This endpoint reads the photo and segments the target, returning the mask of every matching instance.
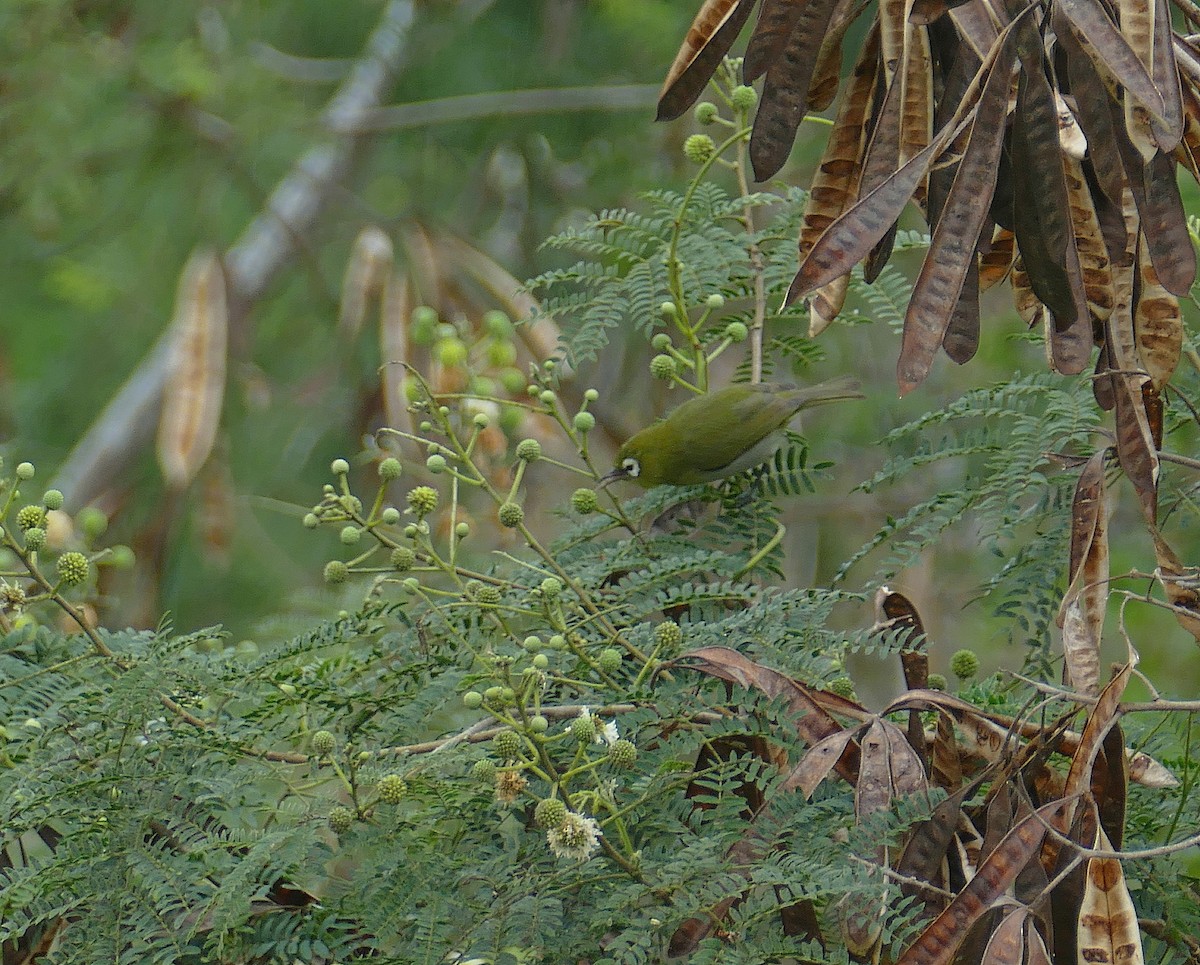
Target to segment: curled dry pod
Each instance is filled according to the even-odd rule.
[[[219,256],[209,249],[195,252],[186,264],[178,286],[172,339],[157,438],[157,455],[164,478],[172,488],[181,489],[191,481],[212,450],[219,425],[225,388],[228,329],[228,307],[225,275]]]

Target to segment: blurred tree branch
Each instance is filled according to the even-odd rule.
[[[271,193],[262,212],[247,227],[224,257],[229,289],[231,326],[236,328],[243,324],[253,303],[260,298],[295,251],[297,238],[311,229],[327,200],[353,163],[367,138],[363,120],[380,103],[405,58],[406,40],[414,18],[414,0],[390,0],[362,53],[322,114],[329,136],[303,153]],[[169,335],[164,333],[68,456],[53,483],[71,504],[81,506],[93,502],[137,453],[149,445],[154,436],[170,356]]]

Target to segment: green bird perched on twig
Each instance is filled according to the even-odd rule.
[[[614,469],[600,480],[601,484],[618,479],[630,479],[647,488],[662,485],[692,486],[719,480],[765,463],[785,443],[787,426],[802,409],[836,401],[864,398],[858,381],[849,377],[839,377],[805,389],[778,383],[738,384],[687,400],[661,420],[637,432],[619,448]]]

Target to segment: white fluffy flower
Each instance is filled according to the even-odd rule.
[[[588,859],[599,847],[599,839],[602,833],[596,820],[573,812],[568,812],[561,826],[547,831],[548,845],[556,856],[562,858],[571,858],[582,862]]]
[[[610,746],[617,742],[620,737],[615,719],[603,724],[597,735],[596,740],[597,743],[602,742]]]

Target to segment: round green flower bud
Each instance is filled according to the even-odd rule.
[[[671,346],[672,342],[670,335],[664,332],[659,332],[654,335],[651,341],[652,348],[659,352],[665,352]]]
[[[686,139],[683,149],[685,157],[694,163],[701,164],[709,160],[715,152],[715,144],[712,138],[705,134],[693,134]]]
[[[407,792],[407,782],[398,774],[391,773],[384,776],[377,785],[380,799],[386,803],[397,804],[404,798]]]
[[[549,649],[556,650],[562,650],[566,648],[567,643],[565,637],[560,634],[554,634],[547,640],[546,644]]]
[[[535,821],[540,828],[547,830],[554,830],[560,828],[566,820],[567,809],[564,803],[556,798],[548,798],[538,802],[534,812]]]
[[[493,607],[499,604],[502,598],[502,593],[499,587],[489,585],[485,585],[478,590],[477,599],[478,604],[482,607]]]
[[[556,360],[552,359],[546,359],[542,364],[544,369],[548,372],[552,372],[557,366]]]
[[[420,517],[426,516],[434,511],[438,504],[438,492],[430,486],[418,486],[407,494],[407,501],[412,510]]]
[[[498,310],[490,310],[484,314],[482,320],[485,331],[494,338],[501,339],[511,338],[514,332],[513,324],[505,312]]]
[[[718,310],[724,306],[725,300],[723,296],[718,293],[710,294],[706,299],[706,307],[711,310]]]
[[[463,694],[463,704],[469,709],[477,709],[483,704],[483,695],[477,691],[471,690]]]
[[[739,85],[732,90],[731,95],[731,99],[733,104],[736,109],[743,112],[747,112],[753,109],[758,99],[757,93],[752,87],[744,85]]]
[[[540,638],[535,635],[530,635],[525,638],[522,643],[522,648],[526,651],[530,653],[536,652],[542,648],[542,642]]]
[[[505,502],[499,507],[498,516],[499,522],[504,526],[508,528],[514,528],[520,525],[524,519],[524,513],[521,506],[512,502]]]
[[[669,319],[676,317],[678,310],[674,302],[672,301],[663,301],[659,307],[659,312],[664,318]]]
[[[109,563],[116,568],[121,569],[129,569],[134,566],[136,559],[135,555],[130,547],[123,545],[118,545],[111,548],[108,558]]]
[[[748,337],[749,331],[747,326],[743,323],[738,321],[728,323],[725,329],[724,334],[731,342],[738,343],[745,341]]]
[[[340,532],[339,536],[340,540],[343,545],[356,545],[361,539],[361,530],[356,526],[351,525],[343,528]]]
[[[330,732],[326,730],[320,730],[313,734],[311,742],[313,752],[321,756],[328,756],[332,754],[336,747],[336,741],[334,735]]]
[[[595,428],[596,422],[595,416],[591,413],[586,411],[579,411],[574,417],[573,423],[576,430],[582,433],[587,433]]]
[[[677,370],[677,365],[675,360],[672,356],[665,354],[660,354],[653,357],[649,367],[652,377],[659,380],[668,381],[675,377]]]
[[[975,676],[979,670],[979,658],[974,652],[968,649],[961,649],[952,655],[950,662],[950,668],[956,677],[962,680],[966,680]]]
[[[719,112],[717,106],[713,102],[702,101],[695,106],[693,113],[694,117],[697,123],[704,126],[710,125],[716,121]]]
[[[542,715],[535,715],[529,718],[528,724],[530,731],[536,734],[540,734],[544,733],[548,730],[549,724],[548,719]]]
[[[42,500],[43,504],[47,510],[60,510],[64,503],[64,495],[60,490],[54,489],[49,489],[43,495]]]
[[[81,552],[71,551],[62,555],[57,562],[57,570],[63,582],[68,585],[75,586],[82,584],[87,580],[90,568],[88,559]]]
[[[578,743],[583,744],[590,743],[595,739],[596,733],[595,729],[594,718],[580,716],[572,720],[571,727],[571,734]]]
[[[540,391],[539,398],[542,403],[548,406],[553,406],[557,399],[556,393],[549,389]]]
[[[499,732],[493,739],[493,746],[497,756],[502,760],[508,761],[516,760],[520,754],[522,743],[519,735],[513,729],[506,729]]]
[[[572,507],[577,514],[586,515],[597,511],[598,507],[598,499],[594,490],[586,488],[579,488],[574,491],[571,498]]]
[[[46,520],[46,512],[43,506],[30,504],[23,507],[17,513],[16,520],[18,528],[24,531],[37,527],[44,528]]]
[[[680,646],[683,640],[683,633],[678,624],[671,620],[666,620],[655,626],[654,635],[656,645],[664,650],[670,651]]]
[[[526,391],[527,395],[532,398],[537,396],[541,391],[541,386],[532,383],[527,386]]]
[[[411,335],[414,343],[421,345],[430,344],[436,332],[439,318],[436,310],[428,306],[417,306],[413,311],[410,317],[412,329]]]
[[[937,673],[929,673],[927,682],[930,689],[945,691],[948,685],[947,679],[943,674]]]
[[[500,703],[507,706],[512,705],[515,701],[515,691],[512,687],[501,686]]]
[[[619,739],[609,746],[608,753],[608,760],[614,767],[623,768],[629,768],[635,763],[638,755],[636,746],[631,742],[625,739]]]
[[[830,682],[828,689],[836,695],[849,699],[856,699],[856,692],[852,679],[848,677],[839,677]]]
[[[94,540],[104,533],[107,528],[108,522],[107,518],[103,512],[95,507],[88,506],[79,512],[77,519],[86,537],[90,540]]]
[[[335,834],[341,835],[349,831],[353,824],[355,819],[355,813],[346,807],[336,806],[330,812],[327,820],[328,826]]]
[[[409,577],[402,581],[402,586],[405,592],[411,595],[415,595],[420,590],[420,582],[414,577]]]
[[[340,560],[331,560],[325,565],[323,573],[325,582],[329,584],[334,585],[345,583],[349,576],[349,569],[346,563]]]
[[[594,388],[589,388],[584,393],[584,400],[590,403],[599,400],[599,392]]]
[[[509,367],[502,370],[499,377],[501,385],[508,395],[518,395],[525,391],[526,385],[526,379],[524,374],[518,369]]]
[[[409,539],[415,539],[421,531],[420,527],[414,524],[409,524],[404,527],[403,533],[405,537]]]
[[[320,519],[315,513],[309,512],[303,518],[303,524],[306,529],[316,529],[320,523]]]
[[[33,478],[35,474],[35,468],[33,464],[29,462],[20,462],[16,468],[16,475],[19,480],[26,481]]]
[[[434,474],[439,474],[446,470],[447,464],[445,457],[440,454],[435,453],[427,458],[426,462],[426,466],[429,471]]]
[[[388,457],[381,461],[378,467],[378,475],[383,481],[388,482],[395,480],[402,474],[402,465],[400,461],[394,457]]]
[[[34,527],[27,530],[24,535],[25,549],[32,551],[36,551],[45,546],[47,537],[45,529],[38,527]]]
[[[465,343],[458,336],[440,340],[434,347],[434,356],[440,364],[447,368],[462,366],[468,361],[469,351]]]
[[[405,572],[412,569],[416,559],[415,553],[409,547],[399,547],[394,549],[390,555],[390,562],[392,567],[399,572]]]
[[[485,784],[490,784],[494,782],[497,770],[495,763],[489,759],[485,758],[478,761],[472,766],[471,775],[475,780]]]
[[[614,648],[606,648],[598,655],[598,666],[604,672],[610,674],[616,672],[621,667],[622,661],[622,656],[620,652]]]
[[[516,361],[517,355],[516,346],[509,340],[492,340],[487,344],[486,353],[488,363],[495,368],[503,368],[511,365]]]
[[[383,524],[388,525],[394,525],[399,522],[401,515],[399,510],[394,507],[385,507],[381,513],[380,519]]]
[[[534,654],[531,663],[533,667],[538,670],[545,670],[549,664],[549,658],[543,653]]]
[[[542,448],[538,440],[531,438],[525,438],[516,446],[516,452],[517,458],[523,461],[528,462],[536,461],[542,454]]]
[[[464,522],[458,522],[455,527],[455,535],[460,539],[465,539],[470,533],[470,527],[468,523]]]
[[[500,704],[502,700],[502,696],[503,688],[498,685],[494,685],[487,688],[484,692],[484,699],[487,704],[495,706]]]
[[[541,582],[540,587],[541,592],[545,598],[550,599],[556,598],[563,592],[563,584],[557,577],[548,577]]]
[[[432,424],[429,420],[424,420],[420,422],[419,427],[420,431],[424,432],[428,432],[432,430]]]
[[[473,420],[474,426],[481,430],[488,428],[490,420],[487,414],[482,412],[479,412],[474,415]]]
[[[348,474],[350,468],[348,461],[342,458],[339,458],[332,461],[330,468],[331,473],[337,476]]]

